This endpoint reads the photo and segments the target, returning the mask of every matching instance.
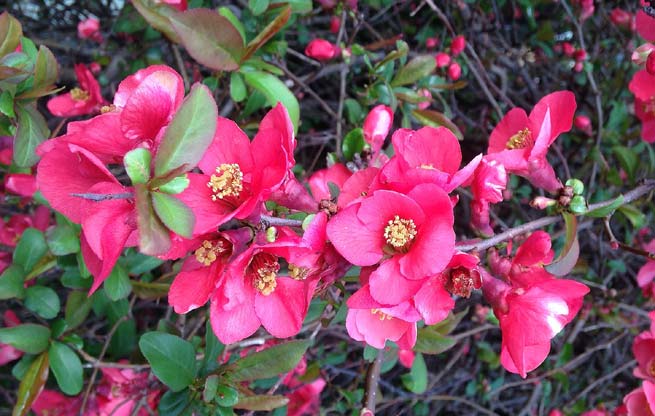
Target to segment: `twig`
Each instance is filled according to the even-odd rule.
[[[122,199],[130,199],[134,197],[133,193],[127,192],[128,193],[108,194],[84,193],[71,193],[70,196],[78,197],[84,199],[90,200],[98,202],[107,200]]]
[[[603,384],[608,380],[612,380],[619,374],[634,366],[638,362],[634,359],[633,359],[611,372],[599,378],[589,385],[577,395],[567,403],[564,407],[569,407],[573,405],[579,398],[584,397],[591,391],[598,386]]]
[[[260,219],[261,223],[267,228],[271,226],[279,226],[298,227],[302,227],[303,221],[301,220],[282,218],[265,215],[262,215]]]
[[[605,228],[608,234],[611,243],[616,245],[616,247],[629,252],[645,257],[650,260],[655,260],[655,253],[651,253],[645,250],[637,248],[621,242],[616,238],[612,231],[610,223],[610,217],[605,217],[604,222]]]
[[[460,403],[465,404],[472,408],[476,409],[481,414],[492,416],[499,416],[498,414],[492,411],[488,410],[469,400],[461,397],[446,395],[431,395],[424,400],[429,401],[455,401]]]
[[[367,372],[366,381],[364,400],[364,408],[368,410],[373,414],[375,413],[376,402],[376,398],[381,367],[384,355],[383,350],[379,350],[376,358],[370,365]]]
[[[466,244],[457,244],[456,249],[464,252],[485,250],[500,243],[511,239],[522,234],[530,232],[561,221],[564,218],[560,216],[548,216],[518,226],[479,242]],[[655,189],[655,180],[651,179],[647,179],[639,186],[623,195],[623,203],[620,205],[625,205],[640,198]],[[598,203],[589,205],[588,210],[591,211],[609,206],[614,202],[616,198],[612,198]]]

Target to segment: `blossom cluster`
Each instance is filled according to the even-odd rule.
[[[491,133],[487,155],[478,155],[462,167],[462,154],[457,137],[446,127],[396,130],[392,135],[393,157],[382,150],[393,125],[393,110],[383,105],[373,108],[362,125],[368,150],[362,153],[362,166],[355,171],[340,162],[314,173],[304,184],[293,175],[295,141],[294,128],[283,105],[275,105],[262,120],[252,141],[234,121],[217,116],[215,105],[191,107],[205,89],[197,84],[185,98],[183,79],[171,68],[159,65],[142,69],[121,82],[111,105],[100,99],[82,106],[101,112],[90,119],[69,123],[66,133],[41,145],[36,182],[51,206],[81,226],[81,253],[94,279],[91,293],[109,276],[124,247],[138,246],[142,252],[182,263],[171,286],[168,301],[180,315],[210,303],[210,321],[216,335],[223,343],[234,343],[252,335],[261,327],[278,339],[298,335],[311,302],[353,266],[361,267],[359,287],[348,299],[347,330],[352,338],[382,349],[387,341],[395,341],[402,350],[411,350],[416,341],[419,321],[432,326],[446,318],[455,306],[455,300],[481,288],[500,322],[503,337],[501,361],[505,368],[524,377],[547,357],[551,340],[579,311],[588,287],[571,280],[557,278],[543,268],[553,259],[548,233],[534,232],[514,254],[490,251],[488,272],[477,255],[458,250],[454,226],[459,187],[470,187],[472,227],[482,235],[494,234],[489,205],[501,202],[511,173],[524,177],[535,186],[556,194],[563,187],[546,157],[549,146],[572,126],[576,104],[571,91],[554,92],[540,100],[529,115],[521,108],[512,109]],[[171,137],[182,134],[209,135],[205,145],[170,153]],[[190,107],[216,123],[182,125]],[[296,213],[304,218],[303,227],[275,213]],[[184,161],[165,170],[161,166],[176,158]],[[54,100],[76,101],[73,96]],[[190,216],[181,224],[176,218]]]

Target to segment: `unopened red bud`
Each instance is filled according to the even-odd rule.
[[[655,49],[655,45],[651,43],[646,43],[641,45],[633,51],[631,58],[632,62],[637,65],[644,65],[647,61],[648,58]]]
[[[461,69],[460,65],[456,62],[453,62],[448,68],[448,74],[449,78],[453,81],[457,81],[460,78],[461,74]]]
[[[573,57],[574,59],[579,62],[583,61],[587,59],[587,54],[585,50],[583,49],[578,49],[574,52]]]
[[[619,8],[614,8],[610,13],[610,19],[614,25],[627,29],[631,26],[632,15],[628,12]]]
[[[339,53],[339,48],[328,41],[323,39],[313,39],[307,46],[304,54],[319,61],[327,61],[335,57]]]
[[[336,16],[332,16],[332,17],[330,21],[330,32],[336,35],[339,31],[341,23],[341,19],[340,18]]]
[[[543,210],[551,206],[554,206],[557,202],[557,201],[550,198],[539,196],[535,198],[531,201],[530,202],[530,206],[534,208]]]
[[[591,122],[590,118],[584,115],[579,115],[574,118],[574,126],[578,129],[585,131],[591,127]]]
[[[466,45],[466,40],[464,36],[463,35],[459,35],[452,39],[450,47],[450,51],[453,57],[454,57],[460,54],[465,49]]]
[[[576,62],[573,68],[574,71],[576,72],[580,72],[582,71],[584,67],[582,62],[578,61],[579,62]]]
[[[438,68],[443,68],[447,66],[451,63],[451,57],[447,53],[441,52],[435,56],[435,58],[436,64]]]
[[[573,56],[575,49],[572,44],[568,42],[564,42],[563,44],[562,42],[562,49],[563,53],[567,56]]]
[[[435,37],[428,37],[425,42],[427,50],[428,49],[433,49],[437,47],[439,43],[439,39]]]
[[[611,241],[610,244],[611,249],[616,250],[619,248],[619,245],[617,241]]]

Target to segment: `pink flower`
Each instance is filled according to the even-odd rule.
[[[493,235],[493,230],[490,225],[489,210],[489,205],[503,201],[503,192],[506,188],[508,179],[506,171],[503,165],[494,160],[490,160],[485,155],[477,167],[473,177],[470,182],[473,198],[471,202],[471,223],[472,227],[486,235]]]
[[[436,64],[438,68],[443,68],[451,64],[451,58],[449,54],[442,52],[440,52],[436,54],[435,58]]]
[[[457,81],[460,77],[462,71],[460,65],[456,62],[454,62],[449,65],[448,70],[448,74],[449,78],[453,81]]]
[[[427,109],[430,105],[432,100],[432,95],[430,91],[426,88],[422,88],[417,91],[418,95],[427,98],[427,100],[425,101],[419,102],[417,105],[418,109],[423,110]]]
[[[393,111],[390,107],[383,105],[378,105],[369,112],[363,123],[363,132],[365,141],[371,146],[373,154],[379,152],[383,145],[386,137],[390,130],[393,123]]]
[[[48,109],[53,115],[61,117],[69,117],[95,113],[99,111],[101,106],[105,104],[105,101],[101,95],[99,84],[89,69],[83,64],[75,64],[75,71],[80,87],[73,88],[70,92],[55,97],[48,100],[47,105]]]
[[[340,48],[326,40],[322,39],[313,39],[307,46],[305,50],[305,54],[309,57],[317,60],[322,62],[331,60],[337,56],[340,50]]]
[[[25,197],[32,197],[37,189],[36,183],[36,179],[34,175],[21,173],[15,173],[13,174],[8,174],[5,176],[4,183],[5,190],[11,193]]]
[[[416,322],[421,319],[419,314],[409,301],[392,307],[387,307],[375,301],[370,294],[368,285],[365,285],[348,299],[347,304],[349,308],[346,320],[346,327],[351,338],[358,341],[363,341],[375,348],[384,349],[387,339],[396,342],[401,349],[412,349],[416,341],[417,333]]]
[[[43,389],[31,406],[31,410],[38,416],[66,416],[76,414],[78,414],[82,403],[82,399],[80,396],[68,397],[56,391],[53,390]],[[85,412],[85,416],[91,416],[90,414],[93,409],[89,409]]]
[[[546,159],[547,150],[560,134],[571,129],[576,106],[574,94],[568,91],[559,91],[545,96],[537,103],[528,117],[524,110],[520,108],[514,108],[507,113],[493,131],[490,136],[488,152],[490,159],[496,160],[503,165],[507,171],[525,177],[535,186],[554,192],[562,186],[553,169]]]
[[[284,107],[280,103],[268,112],[260,124],[259,131],[251,143],[248,137],[233,121],[219,117],[216,133],[212,143],[198,165],[202,173],[189,173],[190,186],[178,197],[192,209],[197,219],[194,230],[195,235],[207,233],[233,218],[244,219],[252,215],[259,215],[263,202],[275,191],[279,189],[287,178],[290,167],[294,165],[293,151],[295,147],[295,141],[292,124]]]
[[[409,349],[400,349],[398,352],[398,356],[400,364],[406,368],[411,369],[412,366],[415,358],[415,354],[413,350]]]
[[[572,57],[575,52],[575,48],[571,43],[567,42],[563,42],[562,44],[562,48],[563,52],[566,56]]]
[[[655,42],[655,19],[647,14],[643,10],[639,10],[636,14],[636,29],[640,36],[649,42]]]
[[[8,344],[4,344],[0,343],[0,367],[19,358],[23,355],[23,352],[19,350]],[[3,317],[3,327],[7,328],[16,326],[20,324],[20,321],[15,313],[11,310],[5,310]]]
[[[505,282],[497,279],[483,271],[483,292],[485,297],[492,305],[494,313],[500,322],[502,336],[501,363],[508,371],[520,374],[524,379],[528,372],[538,367],[546,358],[550,350],[550,341],[567,324],[573,319],[582,306],[584,295],[590,291],[586,286],[576,281],[556,278],[548,273],[542,268],[544,263],[549,262],[552,258],[549,235],[544,232],[536,232],[527,239],[517,252]]]
[[[639,334],[634,340],[632,348],[633,354],[637,360],[638,366],[634,371],[635,376],[645,380],[655,381],[655,311],[651,311],[649,314],[651,321],[650,329]]]
[[[655,54],[651,53],[648,57],[646,61],[646,66],[645,66],[648,73],[655,76]]]
[[[309,383],[297,387],[290,393],[285,396],[290,400],[287,406],[287,416],[294,416],[313,415],[318,414],[320,407],[320,394],[326,385],[326,381],[322,378],[317,378],[317,379]]]
[[[332,16],[330,20],[330,32],[334,34],[338,34],[341,24],[341,19],[337,16]]]
[[[81,39],[90,39],[96,42],[101,43],[103,42],[103,37],[100,31],[100,21],[96,18],[88,18],[79,22],[77,27],[78,33],[78,37]]]
[[[427,50],[428,49],[433,49],[437,47],[439,43],[439,39],[435,37],[428,37],[425,42]]]
[[[316,284],[316,279],[310,278],[300,273],[294,273],[295,266],[292,262],[293,254],[295,250],[311,253],[310,249],[302,246],[301,240],[291,231],[280,227],[277,232],[281,235],[274,243],[256,242],[235,258],[227,267],[222,288],[214,292],[211,299],[210,320],[217,337],[225,344],[236,342],[251,335],[262,325],[272,335],[278,338],[286,338],[297,334],[308,309]],[[280,275],[280,258],[289,262],[289,275]]]
[[[635,95],[635,113],[642,123],[642,131],[641,135],[643,140],[650,143],[655,142],[655,75],[651,75],[645,70],[641,70],[636,73],[630,82],[629,87],[630,91]]]
[[[580,8],[580,19],[584,21],[585,20],[592,16],[595,10],[594,0],[575,0],[572,2]]]
[[[467,181],[473,174],[482,157],[481,155],[477,156],[463,168],[459,169],[462,159],[459,142],[453,133],[445,127],[424,127],[416,131],[408,129],[400,129],[394,132],[392,139],[395,155],[382,169],[379,176],[379,181],[382,187],[406,193],[410,188],[419,183],[434,183],[449,193]]]
[[[626,406],[628,415],[633,416],[652,416],[655,412],[655,384],[650,381],[644,381],[641,387],[638,388],[629,393],[624,397],[623,402]]]
[[[459,35],[452,39],[450,46],[450,51],[452,56],[454,57],[458,56],[461,52],[463,52],[466,46],[466,39],[463,35]]]
[[[648,58],[652,53],[655,49],[655,45],[651,43],[645,43],[634,50],[631,57],[632,62],[637,65],[643,65],[647,62]]]
[[[610,13],[610,19],[614,25],[625,29],[629,29],[631,25],[632,19],[632,14],[622,9],[618,8],[614,8]]]

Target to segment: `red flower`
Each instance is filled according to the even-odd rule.
[[[326,381],[322,378],[317,378],[317,379],[309,383],[297,387],[290,393],[285,396],[289,399],[287,406],[287,416],[292,416],[315,415],[319,413],[320,401],[320,394],[326,385]]]
[[[449,54],[442,52],[440,52],[436,54],[435,58],[436,64],[438,68],[442,68],[448,66],[451,62],[451,58]]]
[[[493,131],[490,136],[488,152],[489,158],[502,163],[507,171],[525,177],[535,186],[554,192],[561,186],[552,167],[547,161],[546,156],[548,149],[560,134],[571,129],[576,104],[574,94],[568,91],[559,91],[545,96],[537,103],[528,117],[524,110],[520,108],[514,108],[507,113]]]
[[[629,85],[629,89],[635,96],[635,113],[642,123],[642,139],[650,143],[655,142],[655,76],[650,74],[645,70],[641,70],[634,75]]]
[[[632,19],[632,14],[622,9],[618,8],[614,8],[610,13],[610,19],[614,25],[621,27],[625,29],[629,29],[631,25]]]
[[[460,77],[462,71],[460,65],[456,62],[454,62],[449,65],[448,70],[448,74],[449,78],[453,81],[457,81]]]
[[[641,387],[638,388],[629,393],[624,397],[623,402],[626,406],[628,415],[633,416],[652,416],[655,412],[655,383],[648,381],[644,381]]]
[[[247,136],[233,121],[219,117],[216,134],[205,155],[198,165],[203,174],[189,173],[190,186],[178,196],[193,210],[196,217],[194,235],[200,235],[214,230],[220,225],[233,218],[244,219],[252,215],[258,215],[264,201],[285,182],[290,168],[295,164],[293,153],[295,142],[292,125],[285,108],[280,104],[269,111],[260,124],[259,131],[252,142]]]
[[[44,389],[40,393],[32,405],[31,410],[38,416],[66,416],[78,414],[82,403],[82,399],[80,396],[68,397],[56,391],[52,390]],[[83,414],[86,416],[90,416],[91,410],[90,408]]]
[[[4,344],[0,343],[0,367],[19,358],[23,355],[23,352],[8,344]],[[4,327],[7,328],[16,326],[20,324],[20,321],[16,315],[12,310],[6,310],[3,315]]]
[[[77,27],[78,33],[78,37],[81,39],[90,39],[95,41],[99,43],[103,43],[103,37],[100,31],[100,21],[96,18],[88,18],[79,22]]]
[[[281,236],[273,243],[254,243],[232,261],[227,267],[222,288],[214,292],[211,299],[210,320],[215,333],[222,342],[227,344],[239,341],[251,335],[262,325],[272,335],[279,338],[286,338],[297,334],[308,309],[317,282],[301,273],[295,273],[291,253],[296,250],[306,252],[312,251],[302,245],[301,241],[292,231],[280,228],[278,232]],[[280,257],[290,263],[288,275],[280,275]]]
[[[644,292],[648,296],[654,297],[655,293],[655,288],[653,282],[654,277],[655,278],[655,260],[648,260],[639,270],[636,277],[639,286]],[[644,246],[644,249],[652,253],[655,253],[655,240],[653,240]]]
[[[471,202],[471,224],[473,228],[486,235],[493,235],[493,230],[490,225],[489,210],[489,205],[501,202],[503,199],[503,192],[506,188],[508,179],[506,171],[503,165],[494,160],[490,160],[485,155],[477,167],[474,175],[470,182],[473,198]]]
[[[637,360],[638,366],[634,371],[635,376],[655,383],[655,311],[651,311],[649,314],[651,321],[650,329],[639,334],[634,340],[632,348],[633,354]]]
[[[418,183],[434,183],[449,193],[467,181],[474,172],[482,157],[480,154],[459,171],[462,158],[459,142],[453,133],[448,129],[444,127],[435,128],[431,127],[424,127],[416,131],[407,129],[400,129],[393,133],[392,139],[395,155],[382,169],[379,180],[381,185],[401,192],[405,192]]]
[[[383,349],[387,340],[395,341],[401,349],[412,349],[416,341],[417,333],[416,322],[422,318],[410,302],[404,302],[392,307],[388,307],[379,303],[371,296],[368,285],[364,285],[348,299],[347,304],[349,309],[346,320],[346,327],[351,338],[358,341],[363,341],[374,348]]]
[[[649,42],[655,42],[655,19],[647,14],[643,10],[639,10],[636,14],[636,29],[640,36]]]
[[[76,76],[80,87],[74,88],[69,92],[50,99],[47,103],[48,110],[55,116],[64,117],[68,117],[96,113],[105,102],[101,94],[100,87],[97,81],[89,69],[83,64],[75,64],[75,70]]]
[[[439,39],[435,37],[428,37],[425,42],[427,50],[428,49],[433,49],[437,47],[439,43]]]
[[[499,280],[483,271],[483,292],[485,297],[491,304],[500,324],[502,334],[501,363],[508,371],[520,374],[524,379],[527,373],[538,367],[546,358],[550,350],[550,341],[567,324],[573,319],[582,306],[584,295],[590,291],[586,286],[573,280],[557,279],[542,268],[543,264],[551,260],[550,237],[544,232],[537,232],[527,239],[517,252],[507,277],[508,283]]]
[[[305,50],[305,54],[309,57],[317,60],[322,62],[324,61],[328,61],[336,57],[340,50],[340,48],[326,40],[322,39],[313,39],[307,46]]]
[[[336,163],[328,168],[317,171],[308,179],[308,182],[312,195],[316,201],[327,200],[333,199],[332,198],[329,185],[331,183],[335,185],[338,189],[342,188],[346,180],[352,176],[352,172],[344,165],[340,163]]]

